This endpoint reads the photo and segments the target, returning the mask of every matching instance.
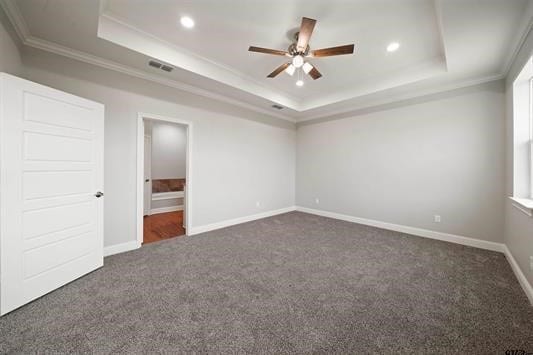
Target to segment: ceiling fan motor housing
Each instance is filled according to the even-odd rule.
[[[310,48],[308,44],[304,52],[299,52],[297,48],[297,42],[293,43],[289,46],[287,51],[291,56],[295,56],[299,54],[303,56],[307,56],[309,54]]]

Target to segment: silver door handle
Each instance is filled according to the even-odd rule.
[[[149,182],[151,180],[149,179],[145,179],[145,182]]]
[[[94,195],[94,196],[98,198],[102,197],[103,195],[104,197],[104,193],[103,193],[99,191]]]

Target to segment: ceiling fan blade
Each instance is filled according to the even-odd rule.
[[[313,67],[309,73],[308,74],[313,78],[311,79],[316,80],[323,76],[322,75],[316,68],[317,67]]]
[[[353,54],[354,50],[354,44],[350,44],[350,45],[339,46],[335,47],[320,49],[312,51],[312,56],[315,57],[325,57],[332,56],[349,54]]]
[[[291,63],[285,63],[283,64],[277,68],[271,73],[266,77],[270,78],[274,78],[275,77],[286,69],[290,64]]]
[[[254,52],[283,56],[287,56],[289,55],[288,52],[280,50],[276,50],[272,49],[250,46],[249,49],[249,51]]]
[[[300,30],[298,35],[297,50],[300,52],[305,52],[314,28],[316,23],[316,20],[304,17],[303,16]]]

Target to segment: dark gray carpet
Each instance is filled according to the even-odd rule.
[[[155,352],[272,353],[336,352],[343,353],[433,353],[504,354],[507,349],[533,350],[533,310],[518,283],[503,254],[431,240],[365,226],[294,212],[191,237],[185,237],[152,244],[135,251],[106,258],[103,268],[52,293],[0,319],[0,352],[34,353],[39,352],[151,353]]]

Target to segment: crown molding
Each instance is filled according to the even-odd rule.
[[[187,84],[157,76],[138,69],[96,56],[48,41],[31,36],[22,41],[25,45],[83,62],[128,75],[160,84],[197,95],[231,104],[273,117],[293,122],[295,122],[295,119],[278,113],[274,113],[250,104],[245,103],[235,99]]]
[[[518,54],[524,45],[527,37],[528,35],[531,31],[533,27],[533,18],[528,24],[522,34],[513,51],[511,51],[504,63],[502,70],[502,74],[503,72],[505,77],[507,76],[513,64],[517,58]]]
[[[292,122],[296,122],[294,118],[284,115],[278,113],[274,113],[250,104],[245,103],[235,99],[187,84],[157,76],[138,69],[80,51],[45,40],[31,36],[22,41],[24,45],[53,53],[59,55],[118,72],[128,75],[160,84],[197,95],[238,106],[247,109],[273,117]]]
[[[100,22],[102,18],[124,27],[131,31],[136,33],[154,43],[158,43],[166,47],[174,50],[205,65],[208,65],[228,73],[244,81],[252,83],[258,87],[271,91],[272,89],[260,81],[233,68],[206,57],[163,39],[132,25],[122,18],[108,10],[100,14]],[[298,110],[300,105],[300,100],[287,91],[276,89],[276,92],[281,92],[285,98],[289,98],[292,102],[283,103],[277,102],[277,103],[288,107],[292,109]],[[186,70],[193,71],[193,67]]]
[[[18,7],[14,1],[8,0],[1,0],[0,5],[4,11],[6,15],[12,24],[21,42],[24,42],[24,39],[30,36],[30,32],[28,27]]]
[[[502,74],[496,74],[479,78],[463,81],[441,86],[409,92],[400,96],[396,96],[389,99],[382,100],[377,103],[369,105],[363,105],[359,107],[355,107],[336,110],[331,112],[326,115],[320,114],[304,118],[298,118],[297,123],[313,124],[309,121],[318,121],[315,123],[320,123],[322,119],[326,119],[341,115],[345,115],[353,112],[355,117],[359,111],[361,111],[392,104],[433,95],[450,93],[449,92],[479,85],[500,80],[505,79],[506,75]]]
[[[526,39],[533,27],[533,3],[530,3],[526,11],[526,17],[519,26],[520,28],[518,32],[519,36],[515,38],[513,42],[512,47],[507,57],[504,61],[501,71],[505,77],[507,77],[513,64],[517,58],[518,55],[525,43]]]
[[[449,70],[447,56],[447,52],[446,45],[444,37],[444,28],[442,18],[442,9],[441,0],[434,0],[434,7],[437,25],[438,33],[439,35],[440,45],[443,52],[442,55],[444,59],[444,64],[446,73]]]
[[[211,91],[170,79],[163,78],[147,72],[84,52],[73,49],[56,43],[32,36],[15,0],[0,0],[0,4],[14,28],[22,44],[59,55],[149,81],[211,99],[223,102],[272,117],[295,123],[305,122],[309,124],[316,120],[331,118],[337,116],[374,108],[389,104],[398,103],[419,97],[438,94],[506,78],[513,63],[524,44],[527,36],[533,27],[533,5],[528,7],[526,13],[527,18],[521,24],[520,36],[512,43],[514,49],[505,60],[500,73],[470,80],[467,80],[446,85],[435,86],[425,89],[410,92],[374,103],[328,111],[327,113],[304,116],[306,111],[298,112],[302,115],[294,117],[246,103]],[[446,52],[440,18],[440,0],[435,0],[435,7],[442,43],[442,48]],[[105,6],[101,5],[100,10],[102,14],[105,10]],[[102,0],[103,5],[107,0]]]
[[[353,100],[379,93],[388,90],[393,90],[428,79],[432,79],[436,76],[447,72],[446,58],[439,56],[427,61],[404,67],[401,74],[391,75],[388,81],[375,83],[371,78],[361,78],[360,83],[363,83],[362,88],[353,88],[335,93],[331,95],[320,95],[309,100],[310,102],[302,107],[300,112],[309,112],[314,109],[319,109],[323,107],[344,102],[348,103]]]
[[[32,36],[26,23],[17,6],[13,0],[2,0],[0,4],[14,28],[22,44],[26,46],[42,50],[73,59],[142,79],[147,80],[163,85],[204,97],[227,103],[257,112],[271,117],[293,122],[297,122],[294,118],[280,113],[274,112],[216,93],[174,80],[162,78],[144,71],[109,60],[81,51],[76,50],[56,43]]]

